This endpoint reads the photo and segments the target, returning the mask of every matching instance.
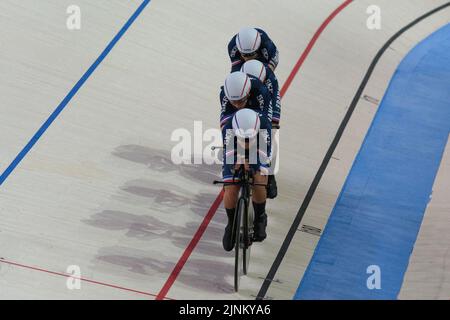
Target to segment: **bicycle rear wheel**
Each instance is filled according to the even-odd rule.
[[[235,262],[234,283],[235,291],[237,292],[239,288],[241,274],[243,273],[241,261],[244,261],[243,257],[244,231],[244,219],[245,201],[243,198],[239,198],[238,204],[236,212],[235,229]]]

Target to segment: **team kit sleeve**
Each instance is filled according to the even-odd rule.
[[[222,177],[224,182],[230,182],[237,181],[234,175],[234,171],[235,155],[236,151],[234,143],[234,136],[232,132],[232,124],[229,120],[222,128],[223,149],[223,153],[222,157],[223,161],[222,170]]]
[[[260,84],[261,84],[259,88],[260,92],[258,98],[262,108],[262,112],[260,114],[261,127],[261,131],[259,135],[258,152],[258,156],[259,162],[261,167],[267,169],[270,167],[271,153],[272,127],[273,116],[272,103],[272,99],[269,90],[258,80]]]
[[[274,71],[278,65],[279,61],[279,53],[274,44],[271,41],[271,45],[269,47],[275,48],[273,49],[268,49],[269,54],[270,58],[269,65],[271,65]]]
[[[273,111],[272,122],[277,124],[280,122],[281,114],[281,100],[278,81],[274,73],[270,70],[269,75],[269,79],[271,83],[272,89],[271,95]]]
[[[238,49],[236,45],[236,34],[230,41],[228,45],[228,53],[230,58],[231,64],[231,72],[239,71],[243,63],[242,58]]]
[[[221,106],[220,123],[222,138],[223,151],[222,158],[223,163],[222,168],[222,177],[224,182],[233,182],[233,171],[234,151],[233,145],[231,139],[235,139],[232,136],[232,122],[231,120],[234,114],[234,110],[232,110],[231,105],[228,100],[224,92],[224,88],[221,86],[220,99]]]
[[[222,130],[224,126],[230,121],[233,116],[235,112],[235,111],[225,94],[224,91],[223,87],[221,88],[220,99],[221,108],[220,121],[220,127]]]
[[[258,135],[258,167],[262,174],[266,175],[270,173],[271,159],[271,151],[272,147],[271,144],[272,137],[271,122],[270,123],[266,117],[260,117],[261,124],[260,131]]]
[[[270,122],[272,122],[273,114],[273,110],[271,94],[264,84],[258,79],[252,81],[252,87],[254,84],[257,88],[257,92],[256,98],[259,104],[261,110],[260,115],[262,116]]]
[[[273,41],[270,38],[266,32],[260,29],[256,29],[260,32],[261,36],[261,51],[266,59],[269,65],[275,70],[278,65],[279,61],[279,53],[277,48]]]

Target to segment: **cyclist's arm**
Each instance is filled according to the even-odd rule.
[[[260,32],[261,36],[261,49],[263,52],[266,51],[269,68],[273,71],[277,68],[279,61],[279,53],[277,48],[273,41],[270,39],[267,33],[260,29],[256,29]]]
[[[261,112],[260,115],[266,119],[271,123],[272,121],[273,115],[273,111],[272,98],[267,88],[261,83],[260,90],[259,94],[258,94],[257,98]]]
[[[242,59],[239,51],[236,45],[236,36],[234,36],[231,40],[228,45],[228,52],[231,63],[231,72],[239,71],[242,63]]]
[[[234,108],[231,105],[228,99],[225,95],[224,93],[223,86],[220,95],[221,110],[220,119],[220,128],[222,129],[231,119],[235,112]]]
[[[270,121],[269,123],[268,118],[260,117],[261,127],[259,135],[258,146],[258,152],[260,164],[267,167],[270,165],[271,151],[272,131],[272,125]]]
[[[273,112],[272,121],[273,127],[279,127],[279,125],[281,114],[281,99],[280,95],[278,82],[275,76],[273,75],[272,79],[271,79],[273,91],[272,94],[272,102]]]

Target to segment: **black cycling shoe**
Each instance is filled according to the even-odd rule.
[[[277,184],[274,175],[269,175],[268,178],[268,183],[266,188],[267,192],[267,198],[272,199],[276,198],[277,196]]]
[[[265,213],[255,219],[254,224],[254,239],[252,239],[256,242],[262,242],[267,236],[266,232],[267,220],[267,216]]]
[[[227,213],[228,219],[228,223],[225,229],[225,231],[223,237],[223,247],[225,251],[232,251],[234,247],[234,238],[232,234],[233,232],[234,213],[232,214],[231,215],[228,211]]]

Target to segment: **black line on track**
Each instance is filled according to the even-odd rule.
[[[331,144],[312,182],[297,214],[269,271],[257,295],[256,300],[263,300],[287,251],[294,236],[312,199],[320,181],[337,146],[350,119],[374,70],[380,59],[393,42],[397,39],[404,33],[423,20],[444,9],[450,6],[450,2],[448,2],[436,8],[421,16],[401,29],[389,39],[379,51],[371,63],[343,119]]]

